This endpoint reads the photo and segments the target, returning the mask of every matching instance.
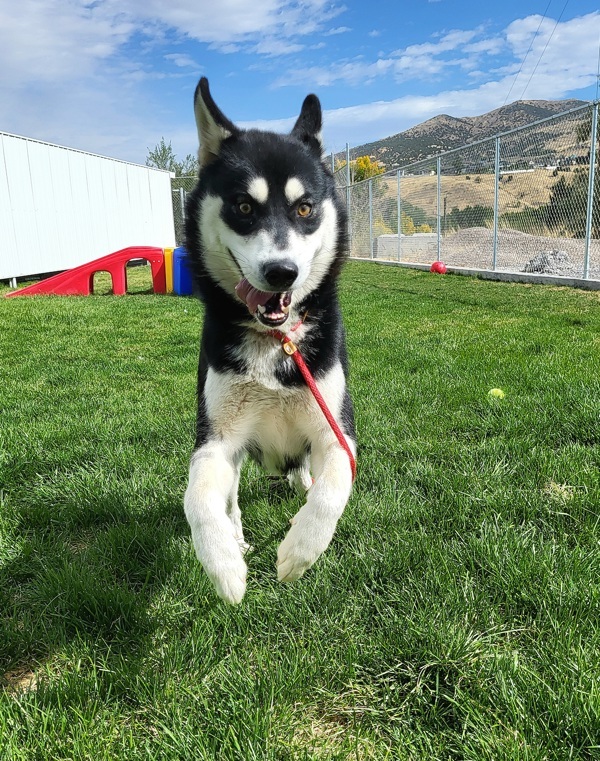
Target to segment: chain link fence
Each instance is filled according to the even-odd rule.
[[[600,279],[600,171],[598,167],[598,106],[596,102],[527,126],[348,186],[337,183],[340,194],[347,199],[350,220],[351,256],[429,265],[438,258],[448,265],[471,269],[548,274],[573,278]]]
[[[336,186],[349,211],[349,228],[352,257],[428,265],[442,259],[447,265],[469,269],[532,273],[600,280],[600,179],[598,143],[598,103],[593,103],[510,132],[423,160],[354,184],[349,184],[349,166],[336,167],[332,155],[332,169]],[[177,245],[184,244],[185,200],[196,183],[197,177],[178,177],[171,180]]]
[[[194,188],[197,182],[197,176],[173,177],[171,183],[174,223],[175,229],[175,238],[178,247],[185,244],[185,213],[187,196]]]

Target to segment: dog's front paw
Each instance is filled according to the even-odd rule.
[[[246,589],[246,582],[247,566],[241,558],[239,560],[226,566],[221,567],[216,575],[211,577],[217,593],[223,600],[230,604],[235,605],[239,604],[243,599]]]
[[[241,602],[245,594],[246,584],[247,567],[242,557],[242,550],[233,536],[220,537],[217,541],[214,536],[211,541],[207,541],[207,537],[200,531],[191,531],[196,554],[204,569],[213,584],[218,595],[227,602],[234,605]]]
[[[279,581],[287,582],[296,580],[302,576],[307,569],[311,567],[328,546],[333,535],[335,524],[329,526],[327,521],[317,518],[306,504],[291,521],[292,525],[278,550],[277,567]]]

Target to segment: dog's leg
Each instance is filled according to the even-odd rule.
[[[291,520],[292,526],[278,549],[278,577],[280,581],[292,581],[298,579],[307,569],[311,567],[328,546],[333,536],[337,522],[343,511],[349,498],[352,486],[352,478],[348,455],[336,441],[325,447],[313,445],[313,467],[315,474],[315,481],[308,493],[307,502]],[[348,443],[354,453],[355,449],[354,442],[348,438]]]
[[[190,526],[196,554],[220,597],[232,604],[240,603],[245,593],[247,570],[237,538],[234,523],[227,514],[227,502],[239,477],[239,470],[234,459],[228,455],[222,443],[213,441],[202,445],[191,458],[189,482],[184,501],[185,513]]]
[[[229,495],[228,502],[228,515],[233,525],[234,531],[234,535],[243,555],[252,548],[244,539],[243,528],[241,520],[241,513],[238,502],[238,493],[241,468],[243,458],[239,456],[234,464],[235,472],[233,481]]]
[[[290,471],[287,475],[288,482],[299,494],[305,494],[311,487],[313,482],[310,472],[309,461],[309,457],[307,456],[304,462],[297,468]]]

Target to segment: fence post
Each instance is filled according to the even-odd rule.
[[[441,157],[437,157],[437,162],[437,260],[441,262]]]
[[[374,257],[373,244],[373,190],[372,185],[373,181],[371,177],[368,182],[369,213],[369,230],[370,252],[370,258],[373,259]]]
[[[584,257],[584,271],[583,275],[584,279],[589,279],[589,267],[590,249],[592,230],[595,181],[596,155],[596,151],[598,120],[598,109],[599,103],[595,102],[593,109],[591,135],[589,179],[588,189],[585,242]]]
[[[349,187],[351,184],[350,157],[350,148],[348,143],[346,143],[346,185]]]
[[[399,168],[397,171],[397,214],[398,218],[397,227],[397,260],[400,261],[401,257],[401,178],[401,171]]]
[[[500,163],[500,138],[496,136],[495,145],[495,181],[493,233],[493,251],[492,268],[496,272],[497,264],[498,232],[499,198]]]
[[[348,225],[348,232],[350,248],[352,254],[352,221],[351,198],[351,186],[350,163],[350,151],[349,144],[346,142],[346,202]]]

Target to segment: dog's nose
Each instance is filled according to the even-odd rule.
[[[285,290],[289,288],[298,276],[298,266],[290,260],[281,260],[264,264],[263,267],[263,275],[266,281],[270,286],[279,290]]]

